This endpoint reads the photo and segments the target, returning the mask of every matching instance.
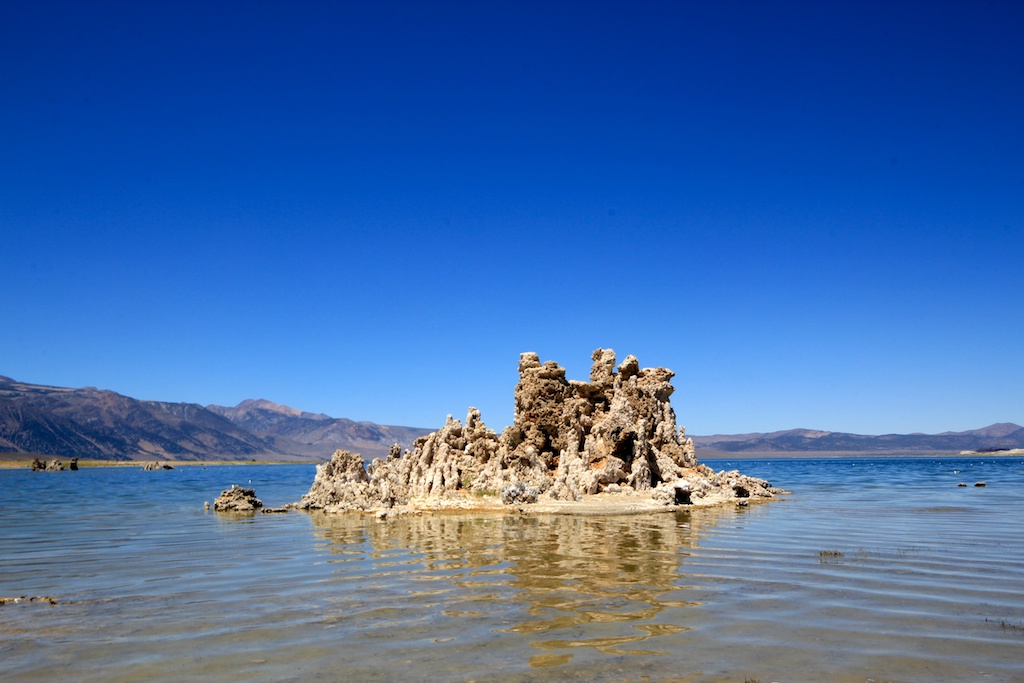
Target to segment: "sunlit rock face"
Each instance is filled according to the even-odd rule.
[[[663,368],[642,368],[632,354],[617,365],[614,350],[596,349],[589,381],[567,380],[565,369],[553,361],[542,362],[536,353],[521,353],[513,423],[500,436],[488,429],[475,408],[470,408],[464,423],[449,416],[444,427],[418,440],[402,455],[396,445],[385,460],[377,459],[364,470],[362,456],[338,450],[330,462],[319,466],[312,488],[297,506],[331,510],[377,510],[433,501],[463,502],[459,507],[474,507],[473,502],[496,497],[510,503],[541,501],[579,501],[599,493],[636,495],[668,505],[691,504],[704,499],[771,498],[774,490],[765,482],[735,473],[715,473],[697,462],[693,443],[677,425],[671,403],[673,371]]]
[[[254,489],[240,487],[234,484],[230,489],[223,491],[219,497],[214,501],[213,509],[218,512],[254,512],[263,507],[263,503],[256,497]]]

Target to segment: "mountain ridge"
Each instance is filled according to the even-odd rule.
[[[361,423],[298,410],[262,399],[249,399],[232,408],[185,403],[140,400],[96,387],[73,388],[31,384],[0,375],[0,453],[27,453],[59,457],[119,461],[146,460],[190,461],[211,460],[234,461],[266,460],[308,462],[325,462],[338,447],[356,451],[369,458],[385,456],[393,442],[408,448],[414,439],[432,430]]]
[[[304,411],[264,399],[247,399],[232,407],[139,400],[97,387],[72,388],[30,384],[0,375],[0,453],[27,453],[106,460],[246,460],[263,459],[322,463],[338,448],[360,453],[367,459],[385,456],[394,442],[408,449],[416,439],[435,430],[424,428],[384,425]],[[846,452],[867,454],[946,453],[1024,448],[1024,427],[1008,421],[962,432],[866,435],[799,428],[779,431],[691,437],[699,451],[732,454],[749,454]]]
[[[793,429],[764,433],[754,432],[745,434],[700,436],[691,437],[699,450],[729,453],[845,452],[887,454],[1006,450],[1024,447],[1024,427],[1011,423],[996,423],[983,428],[957,432],[868,435],[805,429]]]
[[[319,413],[310,413],[274,403],[264,399],[248,399],[231,408],[212,404],[205,408],[224,417],[235,424],[270,440],[276,447],[293,453],[328,458],[335,450],[342,448],[360,453],[369,459],[386,456],[392,444],[397,443],[404,448],[409,448],[414,440],[435,430],[411,427],[383,425],[365,421],[358,422],[345,418],[335,418]]]
[[[173,403],[139,400],[110,391],[89,387],[78,389],[23,383],[4,377],[0,379],[0,452],[26,452],[103,460],[159,459],[186,461],[208,459],[214,453],[227,460],[282,456],[268,442],[194,403]]]

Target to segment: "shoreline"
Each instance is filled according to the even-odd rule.
[[[912,452],[814,451],[785,451],[733,453],[709,450],[697,450],[699,463],[706,461],[743,460],[836,459],[904,458],[909,459],[923,458],[986,457],[1024,457],[1024,449],[1011,449],[1006,451],[983,452],[975,451],[948,452],[942,451],[916,453]],[[155,459],[120,460],[78,459],[79,469],[94,469],[128,467],[141,467],[151,462],[170,465],[175,468],[184,467],[263,465],[305,465],[314,466],[329,460],[329,456],[323,460],[294,461],[284,460],[190,460]],[[48,454],[0,453],[0,469],[30,469],[34,459],[45,461],[53,459],[61,460],[66,466],[72,458]]]
[[[918,458],[975,457],[1016,457],[1024,455],[1024,449],[1013,449],[1002,451],[960,451],[956,452],[944,451],[925,451],[919,452],[897,451],[761,451],[730,452],[697,448],[697,455],[700,462],[707,460],[783,459],[848,459],[893,458],[909,459]]]
[[[79,459],[77,463],[79,469],[129,468],[134,467],[141,468],[148,463],[156,462],[162,465],[169,465],[176,469],[183,467],[263,465],[302,465],[315,466],[319,461],[300,462],[269,460],[216,460],[188,461],[163,459],[119,460]],[[71,459],[59,456],[49,455],[31,455],[27,457],[23,454],[0,454],[0,470],[7,469],[30,469],[35,458],[44,462],[55,459],[60,460],[67,469]]]
[[[406,504],[387,509],[343,510],[319,509],[297,510],[308,514],[374,516],[379,520],[412,515],[433,514],[488,514],[531,516],[542,515],[590,516],[623,516],[670,513],[695,509],[731,506],[745,507],[753,503],[770,503],[774,498],[732,498],[722,495],[712,495],[683,504],[667,504],[652,497],[649,492],[600,493],[588,495],[577,501],[542,499],[532,503],[506,504],[495,496],[451,498],[419,498],[411,500]],[[779,491],[778,495],[791,495],[791,491]]]

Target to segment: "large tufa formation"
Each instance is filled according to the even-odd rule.
[[[464,501],[473,497],[499,496],[504,503],[527,503],[539,500],[577,501],[598,492],[642,494],[667,504],[692,502],[705,497],[727,498],[772,497],[773,489],[765,482],[733,473],[716,475],[696,460],[693,443],[678,426],[670,402],[673,372],[664,368],[642,368],[632,354],[616,367],[616,356],[611,349],[595,350],[589,382],[566,380],[566,370],[551,360],[542,364],[536,352],[521,354],[513,424],[499,436],[485,426],[477,409],[470,407],[465,424],[449,416],[443,428],[417,440],[403,456],[395,445],[385,460],[376,459],[367,469],[360,455],[338,450],[330,462],[319,466],[312,487],[299,503],[298,507],[337,510],[378,510],[432,501]]]

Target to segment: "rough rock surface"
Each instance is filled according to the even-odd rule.
[[[57,459],[52,459],[45,462],[37,458],[33,460],[31,467],[32,471],[62,471],[66,469],[62,462]],[[77,469],[77,458],[75,461],[75,469]]]
[[[367,469],[360,455],[339,449],[329,462],[318,466],[313,486],[296,506],[305,509],[381,511],[393,508],[456,507],[486,507],[489,503],[515,505],[561,501],[581,501],[598,495],[660,505],[695,504],[770,497],[779,492],[766,482],[733,472],[716,473],[697,462],[693,443],[677,425],[671,403],[673,371],[663,368],[642,368],[632,354],[616,367],[615,353],[609,349],[595,350],[589,382],[566,380],[566,370],[553,361],[542,363],[536,353],[521,354],[513,424],[499,436],[484,425],[478,410],[470,407],[465,424],[449,416],[443,428],[417,440],[403,455],[395,445],[386,459],[375,459]]]
[[[253,512],[263,507],[263,503],[256,497],[254,489],[243,488],[233,484],[231,489],[224,490],[219,497],[214,501],[213,510],[220,512]]]

